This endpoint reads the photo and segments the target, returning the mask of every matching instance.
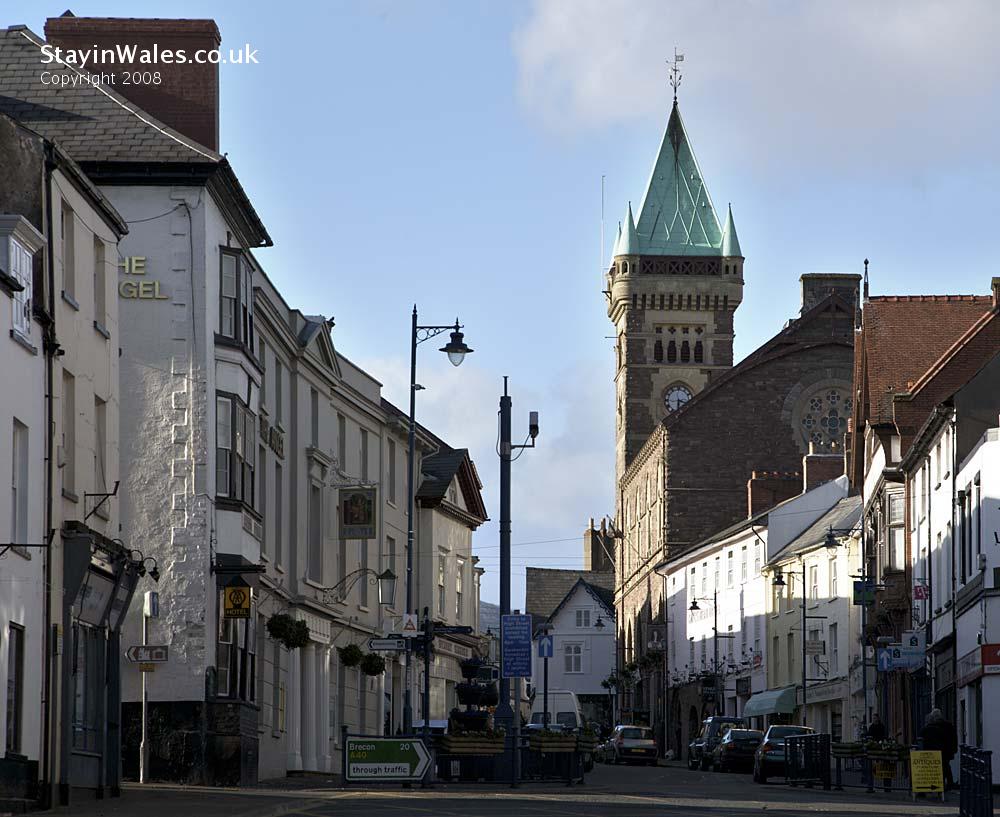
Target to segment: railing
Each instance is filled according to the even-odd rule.
[[[819,784],[826,790],[831,789],[830,734],[805,734],[789,736],[785,739],[786,769],[786,782],[794,786],[801,784],[808,786]]]
[[[991,751],[963,745],[960,749],[960,817],[993,817],[993,801]]]

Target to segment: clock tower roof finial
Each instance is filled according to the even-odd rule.
[[[678,52],[675,46],[673,61],[667,60],[671,67],[669,71],[670,77],[670,83],[673,90],[673,97],[674,105],[677,105],[678,90],[680,86],[683,76],[679,69],[679,63],[684,62],[684,55]]]

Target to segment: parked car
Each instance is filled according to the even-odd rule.
[[[732,716],[710,716],[703,721],[702,728],[697,737],[689,743],[688,758],[688,768],[692,770],[697,768],[708,769],[712,752],[728,728],[739,728],[746,729],[748,725],[743,718]]]
[[[753,778],[756,783],[766,783],[769,775],[784,775],[786,764],[786,751],[785,742],[787,737],[795,735],[812,734],[814,730],[808,727],[793,725],[773,725],[768,728],[761,743],[755,752],[753,770]]]
[[[617,764],[636,762],[655,766],[657,758],[657,746],[651,729],[647,727],[625,725],[617,727],[609,743],[610,747],[609,762]]]
[[[761,731],[733,727],[727,730],[722,738],[712,752],[710,764],[714,770],[725,772],[738,768],[749,769],[753,766],[756,750],[763,740],[764,735]]]

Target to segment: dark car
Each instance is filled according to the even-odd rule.
[[[786,766],[786,751],[785,742],[787,737],[797,735],[812,734],[814,730],[808,727],[792,725],[772,725],[766,732],[762,741],[754,754],[753,779],[759,783],[766,783],[769,775],[776,774],[784,775]]]
[[[732,716],[710,716],[703,721],[702,728],[697,737],[689,744],[688,761],[688,768],[692,770],[698,768],[707,769],[709,764],[712,752],[726,731],[731,728],[747,728],[747,723],[743,718]]]
[[[739,768],[748,769],[752,767],[756,750],[765,737],[761,731],[738,728],[730,728],[725,733],[721,740],[712,752],[710,763],[713,769],[724,772]]]
[[[610,749],[609,762],[616,763],[643,763],[656,766],[657,758],[657,746],[651,729],[647,727],[622,725],[617,727],[611,739],[607,744]]]

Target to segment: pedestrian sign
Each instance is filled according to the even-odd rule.
[[[403,613],[402,627],[400,635],[405,638],[412,638],[418,635],[420,631],[418,622],[418,618],[416,614]]]
[[[250,619],[251,590],[250,586],[237,577],[224,588],[224,619]]]
[[[347,736],[346,748],[345,771],[347,781],[417,781],[422,779],[430,763],[430,755],[421,739],[406,739],[359,736]]]
[[[501,677],[506,678],[531,678],[531,616],[524,614],[509,614],[501,616]]]
[[[912,793],[943,793],[943,773],[942,756],[940,751],[920,750],[910,750],[910,774]]]
[[[554,654],[554,637],[551,635],[544,635],[539,637],[538,642],[538,657],[543,659],[552,658]]]

